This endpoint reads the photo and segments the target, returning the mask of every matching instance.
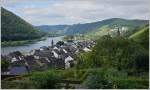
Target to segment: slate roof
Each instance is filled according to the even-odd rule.
[[[90,51],[89,47],[90,48],[93,47],[94,43],[93,41],[82,41],[80,42],[75,43],[60,45],[62,46],[57,45],[51,46],[45,47],[47,46],[41,47],[39,48],[41,49],[31,50],[31,51],[29,55],[24,56],[19,52],[18,51],[8,54],[10,55],[6,57],[10,59],[11,60],[14,56],[17,60],[18,61],[14,61],[12,64],[13,67],[22,66],[28,66],[28,67],[30,71],[45,70],[49,68],[49,67],[59,69],[65,69],[65,62],[68,62],[71,67],[74,63],[74,59],[75,55],[79,52],[86,51]]]
[[[14,52],[8,54],[8,56],[15,57],[22,56],[22,53],[18,51],[14,51]]]
[[[25,66],[18,66],[20,67],[15,66],[17,67],[12,67],[10,70],[10,75],[19,75],[28,73],[28,72]]]

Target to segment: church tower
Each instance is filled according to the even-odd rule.
[[[118,26],[117,29],[117,36],[120,36],[120,30]]]
[[[52,48],[54,46],[54,42],[52,38],[51,44]]]

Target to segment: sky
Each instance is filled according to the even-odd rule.
[[[25,20],[30,23],[36,26],[41,25],[50,25],[67,24],[86,23],[104,20],[104,19],[115,18],[135,19],[148,19],[149,13],[148,4],[149,6],[149,0],[1,0],[2,2],[2,6],[8,10],[11,11]]]

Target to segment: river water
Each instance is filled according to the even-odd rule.
[[[55,45],[58,41],[63,40],[63,36],[58,36],[60,37],[49,37],[45,40],[36,42],[35,43],[22,46],[17,46],[3,47],[1,49],[1,53],[2,55],[6,55],[10,53],[11,52],[17,51],[24,52],[25,52],[25,53],[30,51],[34,49],[38,49],[43,46],[51,46],[51,42],[53,39]]]

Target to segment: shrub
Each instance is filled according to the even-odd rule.
[[[49,71],[47,72],[43,72],[33,73],[31,77],[32,78],[30,78],[33,83],[33,84],[36,88],[43,89],[50,89],[59,88],[59,84],[57,83],[59,83],[61,79],[61,75],[59,74],[57,74],[53,71]]]
[[[120,71],[124,71],[129,72],[133,74],[137,74],[143,72],[148,71],[149,64],[149,58],[148,51],[139,44],[131,40],[121,37],[114,38],[108,37],[101,37],[97,42],[97,43],[93,49],[92,52],[86,53],[84,53],[78,54],[76,58],[77,62],[77,67],[78,69],[89,68],[109,67],[112,67],[117,69]]]
[[[3,71],[7,71],[9,66],[10,66],[10,62],[7,60],[1,60],[1,70]]]
[[[83,85],[84,88],[93,89],[108,89],[113,87],[112,83],[106,79],[102,74],[101,76],[99,72],[91,72],[87,77],[85,81],[84,81],[82,85]]]
[[[129,78],[124,79],[120,78],[114,79],[114,82],[113,82],[116,87],[114,88],[125,89],[148,89],[149,85],[149,83],[148,79],[143,79],[135,77],[136,78],[127,77]]]
[[[144,78],[132,76],[131,78],[131,76],[127,76],[127,73],[123,71],[119,71],[113,68],[100,68],[102,69],[98,69],[88,70],[86,76],[82,85],[82,88],[95,89],[116,89],[114,88],[119,89],[144,89],[148,88],[149,84],[148,78]]]

